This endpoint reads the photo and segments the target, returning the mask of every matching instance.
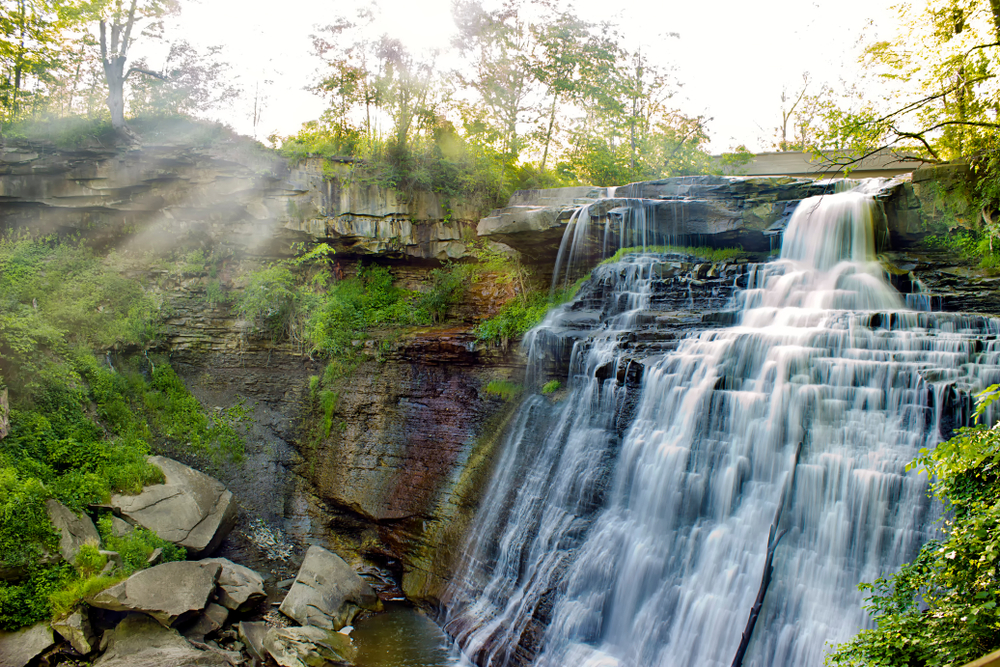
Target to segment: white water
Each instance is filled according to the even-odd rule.
[[[469,655],[482,665],[669,667],[731,665],[760,583],[770,526],[786,485],[794,478],[780,519],[785,535],[775,552],[774,575],[744,663],[761,667],[821,665],[828,644],[843,641],[868,624],[856,586],[895,569],[928,538],[935,509],[928,504],[926,478],[904,469],[920,447],[933,445],[950,425],[965,418],[958,396],[1000,380],[999,321],[982,317],[908,311],[875,262],[871,199],[861,192],[848,192],[803,201],[786,229],[780,260],[756,268],[735,303],[741,312],[738,326],[690,335],[672,354],[642,362],[647,366],[634,420],[620,438],[615,427],[627,390],[614,380],[622,358],[621,335],[640,327],[640,313],[649,306],[655,256],[642,254],[594,271],[594,279],[613,286],[600,322],[574,344],[567,397],[557,404],[537,395],[527,400],[505,445],[466,550],[463,568],[446,598],[446,627]],[[574,313],[563,308],[525,339],[533,361],[542,362],[548,340],[572,324]]]

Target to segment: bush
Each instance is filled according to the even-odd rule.
[[[544,395],[548,395],[553,393],[557,391],[561,388],[562,384],[559,380],[553,380],[546,382],[542,387],[540,392]]]

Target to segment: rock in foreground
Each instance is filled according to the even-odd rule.
[[[196,558],[214,551],[233,527],[236,519],[236,506],[229,491],[217,480],[169,458],[154,456],[148,460],[161,469],[165,477],[165,483],[146,487],[143,492],[135,496],[113,495],[110,503],[115,509],[132,522],[155,532],[162,538],[187,549],[189,557]]]
[[[304,561],[288,594],[279,609],[282,613],[304,625],[337,630],[350,623],[361,610],[381,611],[381,603],[371,587],[358,576],[351,567],[338,556],[318,546],[312,546],[308,550]]]
[[[350,664],[357,652],[349,637],[340,633],[316,627],[298,627],[296,628],[270,628],[263,640],[263,647],[281,667],[306,667]]]
[[[0,632],[0,667],[23,667],[53,644],[53,635],[48,623],[41,623],[15,632]]]
[[[94,663],[95,667],[231,667],[230,663],[222,657],[216,654],[196,649],[174,630],[165,628],[149,617],[137,614],[126,618],[111,632],[106,653]]]
[[[115,611],[138,611],[149,615],[165,627],[170,627],[206,608],[210,595],[214,592],[221,567],[218,563],[180,562],[166,563],[138,572],[122,582],[90,598],[87,602],[92,606]]]

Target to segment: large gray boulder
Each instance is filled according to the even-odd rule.
[[[215,590],[221,567],[218,563],[206,563],[182,561],[166,563],[138,572],[122,582],[88,599],[90,606],[116,611],[133,611],[142,612],[155,619],[165,627],[170,627],[199,613],[208,605],[210,596]]]
[[[348,564],[335,554],[318,546],[311,546],[289,592],[278,609],[284,614],[304,625],[336,630],[351,623],[354,617],[362,610],[381,611],[381,603],[371,587],[358,576]]]
[[[84,514],[78,515],[57,501],[52,499],[45,501],[46,510],[51,521],[61,534],[59,548],[62,556],[68,563],[73,563],[78,552],[84,544],[100,545],[100,536],[91,519]]]
[[[266,597],[262,576],[251,569],[224,558],[210,558],[199,561],[203,563],[217,563],[221,567],[216,594],[217,601],[229,610],[244,612],[249,610]]]
[[[111,505],[129,521],[155,532],[163,539],[186,548],[192,558],[209,554],[216,549],[235,524],[237,509],[231,494],[222,483],[207,475],[171,459],[155,456],[148,461],[162,469],[166,483],[148,486],[138,495],[112,495]]]
[[[356,655],[356,650],[350,638],[346,635],[330,630],[307,626],[291,628],[272,628],[267,631],[262,643],[264,650],[282,667],[326,667],[332,663],[336,665],[350,664]]]
[[[196,649],[174,630],[165,628],[149,617],[136,613],[125,618],[115,629],[111,631],[106,651],[94,664],[95,667],[231,667],[230,663],[223,657],[217,654]]]
[[[53,633],[48,623],[42,623],[14,632],[0,632],[0,667],[24,667],[34,658],[54,644]]]

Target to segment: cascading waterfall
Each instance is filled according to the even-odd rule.
[[[905,469],[920,447],[931,446],[967,418],[968,394],[1000,379],[1000,321],[988,317],[908,311],[875,262],[871,197],[857,190],[803,200],[788,223],[779,260],[753,267],[733,301],[740,314],[736,326],[694,332],[670,349],[646,356],[625,344],[639,331],[656,330],[648,309],[664,256],[640,253],[594,270],[591,285],[603,289],[598,309],[572,304],[554,312],[525,338],[532,373],[540,376],[553,345],[571,340],[567,395],[559,402],[537,395],[527,398],[503,447],[458,574],[445,599],[445,627],[479,665],[670,667],[731,665],[760,585],[771,526],[777,516],[783,537],[774,552],[774,573],[743,664],[761,667],[822,665],[826,647],[869,625],[856,584],[895,570],[929,537],[936,510],[927,498],[927,478]],[[622,380],[638,362],[644,367],[640,390]]]

